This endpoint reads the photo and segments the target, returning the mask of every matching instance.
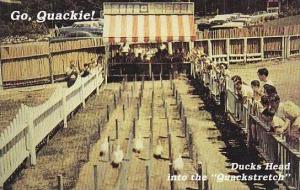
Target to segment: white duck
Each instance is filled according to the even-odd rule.
[[[177,158],[175,160],[173,166],[174,170],[178,173],[183,170],[184,166],[184,162],[183,161],[182,156],[180,153]]]
[[[163,146],[161,144],[160,139],[158,139],[158,142],[154,150],[154,154],[153,152],[155,158],[161,158],[163,153]]]
[[[143,149],[144,148],[143,141],[142,137],[140,135],[136,135],[138,136],[134,139],[133,146],[134,151],[137,151],[135,152],[140,153]]]
[[[124,155],[123,151],[120,149],[120,145],[117,145],[117,147],[115,151],[113,152],[112,157],[112,162],[113,166],[118,167],[121,162],[123,161]]]
[[[103,155],[107,155],[109,150],[109,142],[107,141],[109,141],[107,137],[104,142],[100,145],[100,155],[102,156]]]

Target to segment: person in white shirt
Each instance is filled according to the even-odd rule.
[[[261,83],[260,87],[261,86],[262,87],[266,84],[268,84],[274,86],[273,82],[272,81],[268,79],[269,72],[268,69],[264,68],[261,68],[260,70],[259,68],[257,74],[259,79]]]

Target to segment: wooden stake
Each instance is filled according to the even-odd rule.
[[[172,151],[171,138],[171,134],[169,131],[168,136],[168,141],[169,155],[170,162],[173,163]]]
[[[146,165],[146,190],[150,190],[150,178],[149,165]]]
[[[109,114],[110,110],[109,105],[107,105],[107,121],[109,121],[110,116],[110,112]]]
[[[197,171],[199,176],[201,176],[199,180],[198,181],[198,190],[202,190],[202,163],[200,162],[198,162],[197,165],[198,166]]]
[[[98,124],[98,130],[99,140],[101,137],[101,120]]]
[[[125,105],[123,103],[123,121],[125,121]]]
[[[184,134],[187,139],[188,128],[187,130],[187,116],[184,116]]]
[[[136,119],[134,117],[133,122],[133,138],[137,137],[136,136]]]
[[[174,174],[172,162],[170,163],[169,164],[169,172],[171,177],[171,179]],[[174,190],[174,181],[172,180],[170,180],[170,189],[173,190]]]
[[[115,127],[116,132],[115,130],[116,134],[114,135],[116,135],[116,139],[118,139],[118,127],[119,129],[118,124],[118,119],[115,119],[116,127],[115,125],[116,129]]]
[[[150,117],[150,138],[153,137],[153,117]]]
[[[110,136],[108,136],[108,160],[110,163],[111,159],[111,145]]]
[[[57,177],[58,183],[58,188],[59,190],[63,190],[64,189],[63,182],[63,177],[60,173]]]
[[[139,103],[137,103],[137,120],[139,120],[139,107],[140,109]]]
[[[118,107],[117,106],[116,99],[116,95],[114,93],[114,108]]]
[[[188,139],[189,145],[189,154],[191,155],[189,155],[192,160],[193,158],[193,148],[192,135],[193,134],[189,133],[189,141]]]
[[[99,182],[98,169],[98,165],[94,165],[94,190],[99,190]]]

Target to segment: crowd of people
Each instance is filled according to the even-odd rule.
[[[70,87],[75,83],[79,75],[82,77],[86,77],[91,74],[92,68],[105,64],[103,62],[103,56],[100,55],[96,58],[98,59],[92,58],[91,58],[90,62],[86,63],[83,64],[83,68],[79,68],[77,64],[76,65],[74,61],[71,61],[70,65],[66,73],[66,76],[67,86]]]
[[[241,76],[237,75],[231,76],[226,63],[215,63],[210,59],[207,56],[204,52],[203,48],[194,48],[191,53],[191,59],[196,63],[197,63],[202,76],[205,76],[205,73],[209,73],[220,85],[222,92],[225,87],[225,77],[230,77],[233,82],[234,92],[242,104],[247,104],[252,105],[252,113],[256,114],[269,128],[270,132],[274,132],[276,135],[289,137],[289,139],[294,139],[299,140],[300,136],[300,107],[291,101],[282,101],[273,82],[269,78],[269,72],[267,68],[260,68],[257,72],[258,79],[251,81],[250,85],[248,85],[243,81]]]
[[[110,62],[115,63],[166,63],[185,62],[189,60],[189,53],[182,48],[180,48],[176,50],[170,54],[168,50],[166,45],[162,43],[157,47],[144,47],[144,49],[141,45],[137,45],[136,47],[131,46],[127,43],[125,43],[120,46],[120,48],[116,50],[115,55],[111,58]]]
[[[251,102],[251,105],[253,105],[253,112],[260,117],[260,119],[264,121],[270,129],[270,131],[280,136],[286,136],[292,139],[300,139],[300,108],[296,104],[291,101],[282,101],[273,82],[269,78],[269,72],[267,68],[260,68],[257,72],[258,80],[252,80],[250,86],[245,84],[242,80],[240,76],[236,75],[231,78],[233,80],[236,93],[241,101],[244,103]]]

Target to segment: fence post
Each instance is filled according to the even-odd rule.
[[[84,83],[82,78],[80,77],[81,82],[81,86],[80,90],[82,101],[82,107],[85,108],[85,102],[84,91],[85,93],[84,87]]]
[[[290,47],[291,37],[289,36],[287,36],[286,41],[286,58],[289,58],[290,56]]]
[[[208,57],[211,57],[212,59],[212,43],[210,39],[208,39]]]
[[[243,51],[244,59],[245,64],[247,61],[247,50],[248,52],[247,47],[247,38],[245,37],[243,38],[244,46],[244,53]]]
[[[264,37],[260,37],[260,47],[261,55],[261,59],[264,60]]]
[[[53,67],[52,66],[52,56],[50,52],[49,51],[48,59],[49,63],[49,67],[50,81],[53,85],[54,82]]]
[[[226,48],[227,60],[229,64],[230,60],[230,52],[231,54],[230,47],[230,39],[228,38],[226,38]]]
[[[62,97],[62,111],[64,124],[64,128],[67,128],[67,118],[68,114],[67,116],[67,111],[66,108],[67,110],[66,103],[66,96],[64,95],[64,91],[65,90],[61,89]]]
[[[34,137],[35,137],[34,133],[33,112],[29,109],[31,108],[27,108],[27,112],[28,116],[27,118],[28,126],[28,132],[26,140],[27,144],[27,149],[29,150],[30,154],[30,161],[31,165],[36,165],[36,152],[34,142]]]
[[[286,58],[285,47],[285,36],[282,36],[282,45],[281,43],[282,47],[281,45],[282,51],[282,58],[285,59]]]

